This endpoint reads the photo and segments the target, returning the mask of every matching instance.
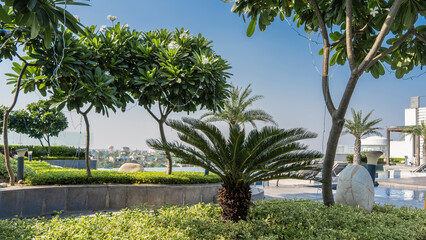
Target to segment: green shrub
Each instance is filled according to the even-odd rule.
[[[406,240],[425,239],[426,235],[426,211],[404,207],[400,208],[388,205],[384,206],[376,205],[371,214],[366,214],[360,209],[337,204],[332,207],[326,207],[321,203],[308,200],[298,199],[294,200],[270,200],[256,201],[247,220],[236,223],[224,221],[220,218],[220,208],[215,204],[200,204],[182,207],[171,206],[153,210],[143,207],[127,210],[123,210],[117,214],[97,214],[93,216],[45,219],[0,220],[0,239],[136,239],[280,239],[390,239]]]
[[[32,159],[35,160],[79,160],[79,158],[75,157],[69,157],[57,156],[53,156],[49,157],[45,156],[43,157],[36,157]],[[28,159],[27,157],[24,159]]]
[[[400,162],[405,161],[405,158],[390,158],[390,162],[393,163],[402,163]],[[381,159],[380,157],[378,163],[385,164],[386,162],[386,158],[381,157]]]
[[[84,150],[78,150],[78,149],[74,147],[62,146],[51,146],[51,156],[75,157],[80,154],[80,158],[84,158]],[[46,151],[42,146],[32,145],[9,145],[9,150],[13,151],[17,149],[27,148],[28,150],[33,152],[33,157],[37,158],[38,157],[48,156]],[[3,148],[3,145],[0,145],[0,148]]]
[[[0,178],[5,179],[9,179],[9,177],[5,163],[4,155],[0,154]],[[27,163],[29,162],[25,161],[24,164],[24,178],[27,179],[33,176],[36,172],[32,167],[28,167]],[[17,160],[12,158],[10,160],[11,167],[13,172],[14,172],[16,178],[17,172]]]
[[[61,168],[54,168],[40,165],[36,166],[37,170],[37,174],[27,178],[25,182],[30,185],[54,185],[56,184],[61,185],[84,184],[189,184],[212,183],[217,183],[221,181],[217,175],[211,174],[205,177],[203,173],[175,172],[169,176],[164,172],[148,172],[126,173],[122,173],[115,171],[92,170],[92,177],[88,178],[85,170]]]
[[[353,163],[353,154],[348,154],[346,157],[345,161],[349,163]],[[362,152],[361,155],[361,163],[365,163],[366,165],[367,161],[367,158],[365,154],[365,153]]]

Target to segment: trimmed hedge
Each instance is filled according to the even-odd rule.
[[[59,169],[61,168],[52,170],[39,172],[35,175],[28,177],[25,182],[30,185],[65,185],[88,184],[190,184],[213,183],[221,182],[221,179],[216,175],[212,175],[204,176],[204,173],[175,172],[169,176],[164,172],[148,172],[126,173],[122,173],[115,171],[92,170],[92,177],[88,178],[87,175],[86,170],[68,169]]]
[[[92,177],[88,178],[85,170],[62,168],[55,168],[45,162],[31,161],[33,162],[26,162],[28,168],[34,169],[37,173],[26,178],[25,183],[32,185],[64,185],[87,184],[190,184],[213,183],[221,182],[221,179],[217,175],[211,174],[204,177],[204,173],[178,172],[168,175],[164,172],[148,172],[126,173],[122,173],[115,171],[92,170]]]
[[[7,179],[9,179],[9,177],[5,163],[4,155],[0,154],[0,178]],[[35,175],[36,174],[36,170],[31,167],[24,167],[24,178],[26,178],[26,179]],[[16,178],[17,172],[17,160],[12,158],[10,160],[11,166]],[[25,165],[28,163],[26,162],[23,164]]]
[[[165,207],[155,210],[144,207],[127,210],[123,210],[117,214],[97,214],[93,216],[62,218],[57,216],[50,220],[46,219],[13,219],[0,221],[0,239],[136,239],[265,239],[360,239],[364,240],[373,239],[384,239],[413,240],[426,238],[426,211],[404,207],[400,208],[388,205],[382,206],[376,205],[371,214],[366,214],[360,209],[337,204],[331,207],[325,207],[322,203],[309,200],[274,200],[255,201],[247,220],[236,223],[224,221],[220,218],[221,209],[215,204],[199,204],[189,207]]]
[[[79,150],[78,149],[74,147],[64,146],[51,146],[51,156],[77,157],[79,151],[80,153],[80,158],[84,158],[84,151],[83,149]],[[47,156],[47,152],[46,151],[42,146],[32,145],[9,145],[9,150],[14,151],[17,149],[28,148],[28,150],[33,152],[33,157],[38,157]],[[0,145],[0,148],[3,148],[3,145]]]

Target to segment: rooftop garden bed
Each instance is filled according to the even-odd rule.
[[[168,175],[164,172],[148,172],[124,173],[113,171],[92,170],[92,177],[87,177],[86,170],[82,170],[66,168],[56,168],[45,162],[31,161],[32,162],[25,161],[25,170],[24,174],[25,178],[25,184],[32,185],[61,185],[84,184],[191,184],[214,183],[222,182],[217,175],[211,174],[206,176],[202,173],[178,172]],[[6,179],[7,173],[4,163],[4,157],[0,154],[0,173],[1,177]],[[12,167],[16,173],[16,160],[12,159]]]
[[[313,201],[297,199],[298,200],[271,200],[257,201],[252,208],[247,220],[236,223],[222,220],[220,216],[221,209],[215,204],[200,204],[189,207],[166,207],[156,210],[142,207],[130,210],[124,210],[117,214],[99,214],[77,218],[73,217],[67,218],[54,217],[53,219],[26,219],[22,220],[16,219],[0,221],[0,239],[164,239],[411,239],[424,239],[426,235],[426,211],[420,209],[400,208],[388,205],[382,206],[376,205],[371,214],[365,214],[362,210],[337,204],[332,207],[326,207],[322,204]]]

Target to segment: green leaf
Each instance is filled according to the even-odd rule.
[[[31,38],[36,38],[38,36],[40,29],[40,25],[38,19],[35,17],[33,17],[33,20],[31,28]]]
[[[254,33],[257,22],[257,17],[252,17],[252,18],[247,29],[246,35],[249,37],[251,37],[253,34]]]
[[[7,23],[11,23],[12,21],[7,12],[1,7],[0,8],[0,20],[1,20]]]

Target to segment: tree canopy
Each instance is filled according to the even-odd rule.
[[[14,130],[15,132],[25,134],[32,138],[38,139],[43,147],[44,145],[42,139],[47,143],[48,147],[46,150],[47,153],[50,157],[50,138],[56,136],[68,127],[68,122],[66,117],[62,112],[55,108],[50,108],[50,105],[45,101],[41,100],[37,102],[27,105],[26,109],[19,110],[12,112],[10,119],[10,129]]]

